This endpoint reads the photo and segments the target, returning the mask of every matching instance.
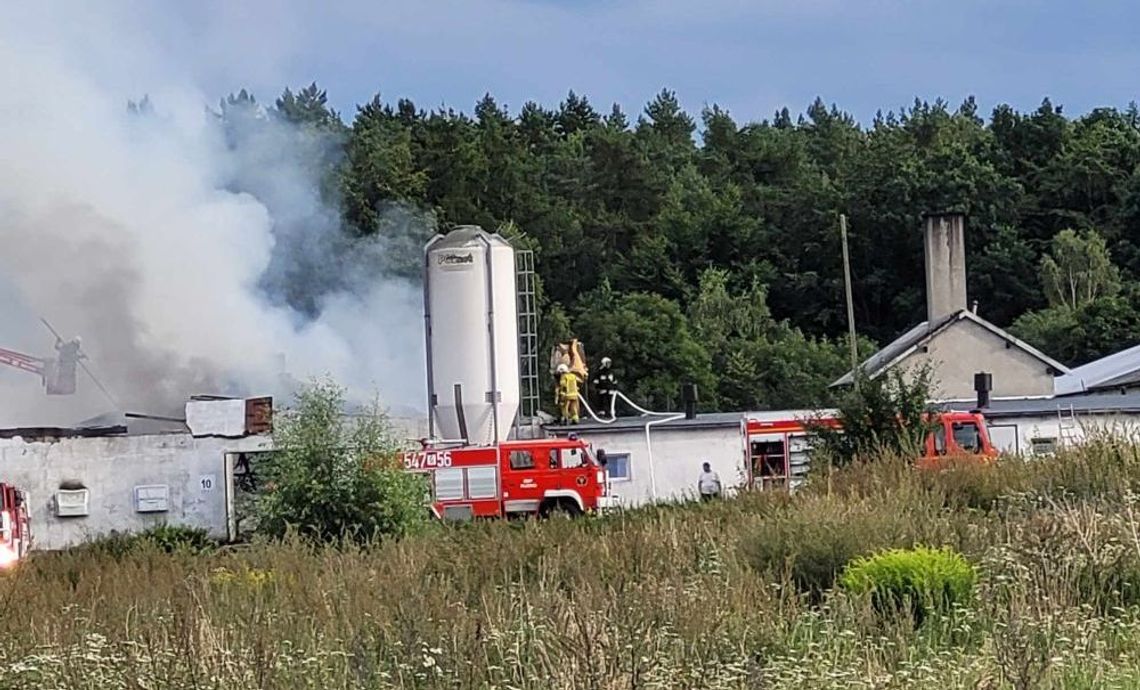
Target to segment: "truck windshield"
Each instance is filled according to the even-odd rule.
[[[982,445],[978,426],[973,422],[953,422],[953,435],[955,443],[964,450],[976,453],[981,451]]]

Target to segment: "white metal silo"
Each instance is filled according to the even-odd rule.
[[[475,226],[461,226],[447,234],[434,237],[425,247],[425,321],[430,424],[433,435],[448,440],[465,439],[474,444],[487,444],[507,439],[519,408],[520,397],[516,279],[514,249],[504,238]]]

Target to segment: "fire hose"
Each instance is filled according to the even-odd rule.
[[[610,418],[606,420],[600,419],[594,412],[584,397],[579,393],[579,400],[592,419],[600,424],[611,424],[616,421],[615,411],[617,398],[620,396],[629,406],[647,416],[657,417],[657,419],[650,420],[645,423],[645,436],[650,479],[650,500],[657,500],[655,466],[653,458],[650,429],[654,424],[663,424],[685,418],[685,413],[653,412],[645,409],[635,403],[624,394],[617,390],[610,397]]]

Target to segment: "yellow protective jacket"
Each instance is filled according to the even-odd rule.
[[[562,401],[571,400],[577,400],[579,392],[578,385],[578,378],[573,372],[568,372],[561,375],[559,382],[559,393]]]

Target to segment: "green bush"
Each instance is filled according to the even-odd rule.
[[[403,536],[420,530],[428,524],[427,487],[423,477],[403,470],[398,458],[401,447],[385,415],[376,403],[350,421],[344,415],[344,390],[331,382],[315,382],[298,392],[296,408],[277,415],[274,432],[275,451],[258,468],[265,489],[255,502],[257,529],[271,538],[281,538],[293,531],[311,541],[334,542],[345,540],[365,543],[381,537]]]
[[[136,533],[113,531],[90,541],[77,549],[119,560],[145,549],[151,548],[168,553],[183,551],[194,553],[201,553],[212,549],[216,544],[209,536],[207,530],[187,526],[162,524]]]
[[[884,505],[884,498],[842,502],[824,497],[805,497],[795,508],[772,514],[742,545],[744,555],[754,569],[771,577],[785,579],[815,602],[819,602],[825,592],[833,587],[837,577],[852,559],[882,549],[907,546],[928,538],[945,539],[950,537],[934,513],[923,510],[921,506],[910,506],[887,499],[891,505]]]
[[[180,551],[202,552],[207,551],[215,546],[215,542],[209,536],[207,530],[188,526],[163,524],[149,529],[137,535],[138,540],[146,542],[163,551],[169,553]]]
[[[893,549],[853,561],[844,570],[838,582],[844,589],[855,594],[870,594],[876,609],[884,613],[910,610],[918,624],[932,611],[945,611],[955,604],[965,602],[970,596],[977,578],[976,570],[962,555],[948,548],[936,549],[917,547],[912,549]]]

